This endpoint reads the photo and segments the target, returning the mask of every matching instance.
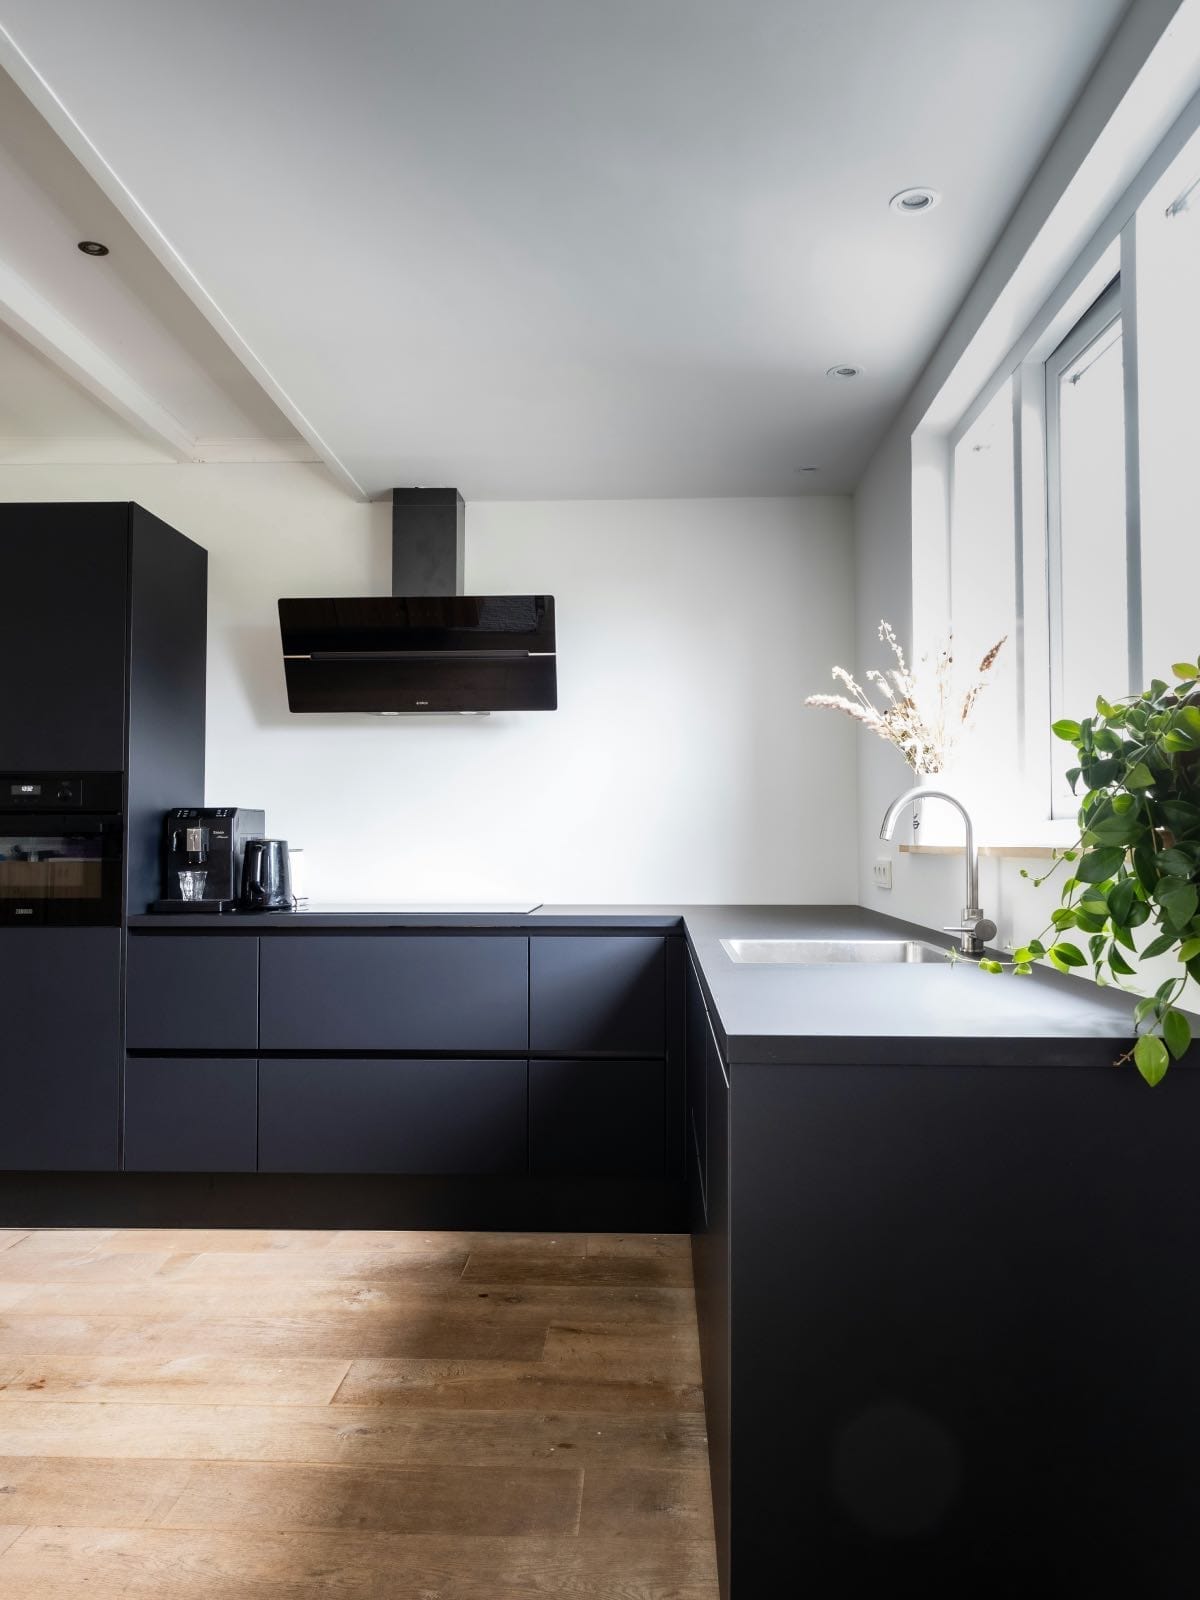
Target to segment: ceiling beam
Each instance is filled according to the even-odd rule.
[[[178,461],[196,460],[196,438],[128,373],[6,263],[0,259],[0,320],[134,430]]]
[[[368,500],[367,492],[234,325],[167,237],[113,169],[48,82],[16,42],[11,33],[0,22],[0,68],[8,74],[129,223],[296,430],[307,441],[335,480],[358,500]]]

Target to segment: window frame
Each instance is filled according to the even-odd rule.
[[[954,454],[960,440],[1005,383],[1013,381],[1014,434],[1013,439],[1016,598],[1017,712],[1020,803],[1015,837],[1005,836],[1004,843],[1064,842],[1074,823],[1061,815],[1054,790],[1051,685],[1060,668],[1051,655],[1051,505],[1046,364],[1114,281],[1119,284],[1124,352],[1126,584],[1129,683],[1131,688],[1143,686],[1142,590],[1136,243],[1138,211],[1192,140],[1200,136],[1200,96],[1196,94],[1091,235],[1033,317],[951,428],[916,428],[913,447],[924,437],[927,452],[939,433],[944,457],[945,518],[943,526],[946,617],[952,627],[949,603],[954,542]],[[1200,188],[1198,176],[1189,192]]]

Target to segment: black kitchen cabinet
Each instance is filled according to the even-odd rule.
[[[710,1020],[705,1016],[705,1063],[707,1128],[703,1225],[693,1236],[693,1260],[710,1460],[710,1473],[719,1574],[723,1595],[728,1598],[730,1587],[731,1448],[732,1442],[730,1218],[730,1168],[729,1153],[730,1097],[729,1082]]]
[[[261,1043],[263,1050],[495,1052],[522,1051],[528,1048],[528,939],[523,935],[314,934],[263,939],[261,973]]]
[[[263,1173],[525,1174],[527,1163],[527,1064],[525,1060],[301,1059],[263,1059],[260,1066],[259,1167]]]
[[[136,933],[129,937],[127,985],[126,1043],[129,1049],[200,1051],[255,1050],[258,1044],[258,939],[242,935],[200,934],[192,935]]]
[[[0,928],[0,1093],[4,1109],[0,1121],[0,1169],[11,1171],[116,1171],[118,1161],[120,1034],[120,930],[116,928]]]
[[[553,1059],[530,1061],[529,1086],[530,1171],[536,1176],[568,1175],[649,1178],[664,1176],[666,1157],[666,1092],[664,1063],[660,1060],[573,1060]]]
[[[124,1170],[131,1172],[253,1172],[257,1166],[258,1064],[254,1058],[130,1057],[126,1063],[124,1109]]]
[[[125,764],[126,656],[128,567],[128,506],[121,503],[78,506],[73,504],[5,504],[0,512],[0,686],[0,771],[120,772]]]
[[[709,1025],[700,982],[689,955],[686,976],[686,1071],[685,1075],[686,1103],[685,1116],[686,1158],[689,1193],[689,1212],[693,1231],[701,1231],[705,1223],[707,1146],[707,1058]]]
[[[666,1039],[666,978],[665,941],[661,936],[631,935],[534,936],[530,942],[529,1044],[532,1050],[568,1056],[602,1053],[656,1056],[664,1054]]]

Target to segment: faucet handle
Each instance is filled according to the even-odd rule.
[[[964,953],[979,953],[986,944],[997,935],[997,927],[995,923],[978,912],[967,909],[963,912],[960,924],[944,926],[943,931],[961,935]]]

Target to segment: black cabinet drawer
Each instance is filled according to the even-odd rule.
[[[120,930],[116,928],[0,928],[0,982],[3,998],[0,1031],[0,1170],[118,1170],[120,1048]]]
[[[530,1171],[536,1176],[584,1176],[663,1177],[665,1170],[665,1067],[661,1060],[595,1061],[542,1060],[529,1062],[529,1121]]]
[[[525,936],[321,935],[265,937],[262,942],[261,1042],[264,1049],[490,1052],[525,1050],[528,1044],[528,941]]]
[[[258,939],[239,935],[134,934],[129,938],[126,1038],[128,1048],[190,1051],[256,1049],[258,1042]]]
[[[526,1061],[342,1059],[263,1059],[260,1068],[259,1165],[261,1171],[299,1173],[524,1174],[527,1163],[526,1113],[527,1069]]]
[[[665,1049],[665,940],[660,936],[630,935],[587,935],[579,936],[533,936],[530,941],[530,1049],[565,1054],[605,1052],[661,1056]]]
[[[257,1163],[257,1060],[247,1059],[136,1057],[126,1061],[124,1169],[128,1171],[187,1172],[253,1172]]]

